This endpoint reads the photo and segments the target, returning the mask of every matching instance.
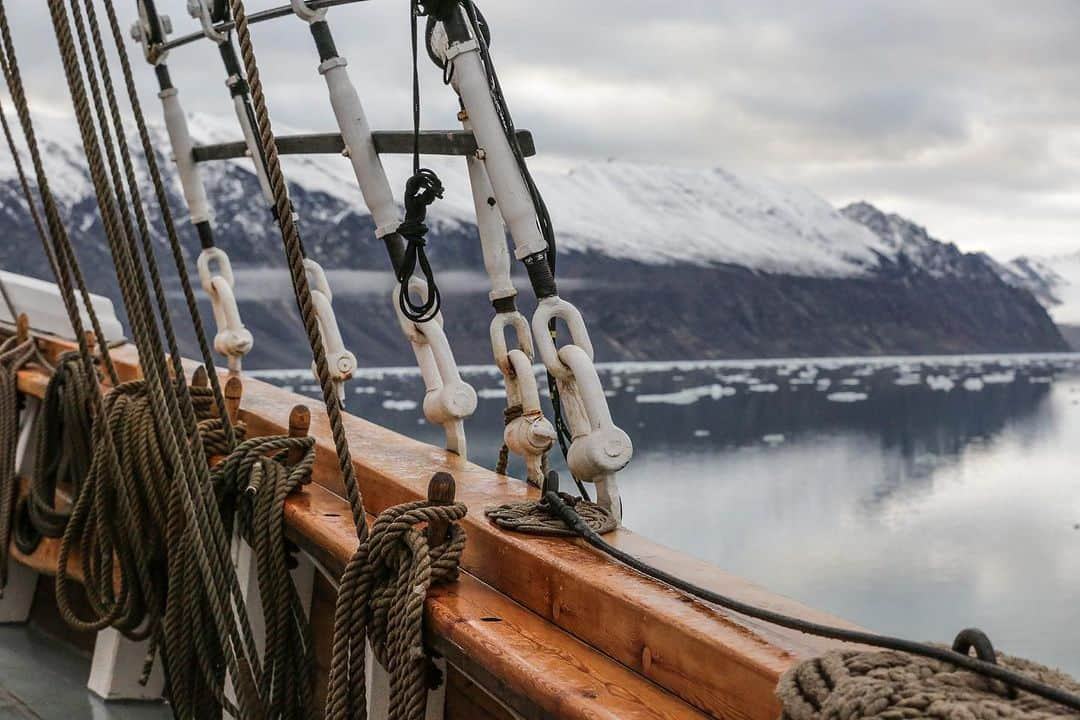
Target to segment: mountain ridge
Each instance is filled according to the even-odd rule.
[[[588,320],[599,357],[606,360],[889,353],[1029,351],[1065,349],[1064,341],[1030,291],[1003,282],[992,259],[964,253],[924,233],[910,243],[874,225],[868,204],[861,223],[806,190],[716,169],[694,170],[607,162],[589,163],[567,172],[537,171],[537,181],[552,212],[560,247],[560,284],[568,298],[579,305]],[[335,301],[346,338],[365,364],[401,364],[411,360],[389,302],[390,266],[344,157],[283,158],[310,255],[343,275],[334,279]],[[288,286],[271,282],[284,266],[279,237],[263,201],[249,163],[241,160],[201,165],[216,216],[215,235],[243,274],[237,288],[242,315],[257,337],[249,367],[303,366],[307,354]],[[485,362],[490,309],[462,159],[425,158],[443,176],[448,196],[432,207],[428,251],[439,278],[447,282],[446,324],[461,362]],[[48,162],[64,179],[59,199],[94,289],[108,291],[116,284],[78,145],[68,129],[49,130]],[[0,161],[0,209],[13,241],[0,246],[0,267],[47,278],[48,271],[9,166]],[[193,115],[191,124],[198,142],[220,142],[240,137],[227,120]],[[409,169],[406,157],[384,158],[394,188],[402,187]],[[185,216],[177,178],[168,172],[170,202],[179,219]],[[185,223],[185,250],[191,259],[199,247]],[[162,149],[157,158],[169,172],[172,166]],[[168,147],[155,127],[159,148]],[[518,287],[527,291],[527,282],[518,275]]]

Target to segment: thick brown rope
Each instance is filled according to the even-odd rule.
[[[37,439],[35,465],[25,517],[30,526],[22,534],[24,544],[19,548],[25,553],[32,552],[40,537],[62,538],[70,511],[57,507],[56,492],[58,487],[69,487],[72,497],[77,497],[89,470],[91,458],[92,412],[92,396],[99,393],[97,376],[87,376],[78,353],[66,353],[59,358],[56,369],[46,388],[37,420]]]
[[[139,257],[138,247],[123,219],[114,190],[123,180],[110,183],[71,30],[61,0],[49,0],[49,7],[101,212],[136,343],[140,349],[146,381],[141,387],[154,411],[150,417],[175,483],[170,519],[190,527],[188,551],[169,564],[169,586],[173,589],[165,613],[185,602],[206,605],[206,616],[217,631],[216,639],[195,633],[195,643],[214,641],[225,661],[214,664],[215,674],[207,682],[218,695],[224,669],[233,681],[239,701],[238,714],[243,717],[263,717],[256,681],[258,660],[238,583],[229,563],[229,543],[209,482],[209,473],[186,386],[169,381],[164,365],[163,353],[149,301],[150,295],[139,265],[154,263],[154,257]],[[108,474],[122,482],[122,467],[110,432],[100,439],[108,459]],[[106,144],[110,172],[117,176],[115,158]],[[69,534],[83,499],[86,490],[76,503],[69,527]],[[166,670],[176,666],[175,658],[166,652]],[[72,10],[78,28],[81,22],[73,0]],[[194,577],[183,572],[193,567],[197,569]],[[95,82],[92,70],[89,74],[92,92]],[[100,562],[111,564],[113,560],[104,555]],[[121,127],[112,136],[124,135]],[[175,554],[177,545],[171,545],[169,551]]]
[[[359,717],[364,713],[364,629],[356,625],[360,618],[358,607],[363,601],[358,585],[364,565],[368,530],[362,496],[353,466],[343,421],[339,396],[331,379],[303,262],[304,251],[283,173],[249,30],[246,10],[243,0],[230,0],[231,8],[247,81],[250,88],[259,146],[273,197],[275,215],[279,224],[296,299],[313,355],[315,367],[333,436],[343,482],[358,536],[358,548],[348,564],[339,584],[326,713],[329,720]]]
[[[17,443],[19,435],[19,396],[17,384],[17,371],[34,356],[36,349],[34,339],[20,340],[14,336],[0,343],[0,598],[7,584],[8,560],[15,497],[18,491],[18,479],[15,464]]]
[[[845,650],[834,652],[796,664],[782,676],[775,692],[782,705],[781,720],[820,720],[826,718],[841,720],[920,718],[944,720],[968,720],[975,718],[1030,720],[1080,716],[1069,712],[1057,703],[1026,692],[1013,692],[1001,682],[961,669],[950,663],[890,650],[874,651]],[[998,654],[997,663],[1040,682],[1078,693],[1080,684],[1065,674],[1023,659]]]
[[[209,369],[214,367],[213,358],[198,308],[154,147],[150,137],[131,69],[129,57],[116,14],[113,0],[103,0],[108,19],[114,46],[119,59],[129,103],[136,123],[145,161],[186,305],[194,330],[203,363]],[[229,449],[237,440],[225,403],[217,373],[211,371],[208,375],[213,398],[218,407],[218,417]],[[96,49],[102,65],[106,63],[104,45],[99,34],[92,0],[86,0],[87,16],[91,21]],[[120,145],[124,158],[128,183],[133,195],[138,198],[138,185],[125,142]],[[109,82],[110,105],[116,126],[121,127],[118,107]],[[170,347],[178,373],[182,373],[179,353],[173,338]],[[160,280],[156,280],[155,289],[160,303],[164,304],[164,296],[160,289]],[[141,225],[146,224],[140,202],[136,206]],[[161,311],[167,319],[167,309]]]
[[[235,505],[239,535],[252,547],[257,576],[257,590],[260,599],[266,630],[261,684],[268,716],[285,720],[313,717],[314,650],[310,624],[289,572],[295,561],[290,555],[291,544],[285,539],[283,514],[286,497],[310,481],[314,458],[314,438],[271,436],[252,439],[240,444],[230,456],[213,470],[212,478],[226,505]],[[295,464],[285,464],[294,452],[301,456]]]
[[[427,501],[418,501],[389,508],[379,515],[372,527],[369,541],[361,545],[356,591],[357,601],[352,610],[350,645],[350,657],[364,656],[364,638],[369,638],[375,657],[387,670],[390,680],[388,720],[423,720],[426,711],[430,661],[423,648],[422,626],[424,602],[430,585],[456,581],[461,554],[465,545],[465,532],[457,523],[468,511],[464,504],[434,505]],[[346,688],[348,701],[344,706],[328,708],[327,718],[366,718],[366,707],[362,684],[351,684]],[[443,543],[431,547],[421,525],[435,522],[449,523],[449,533]]]

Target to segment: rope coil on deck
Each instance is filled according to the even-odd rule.
[[[34,472],[30,482],[30,491],[16,519],[15,543],[23,554],[33,553],[42,537],[58,538],[62,536],[70,511],[56,507],[56,491],[59,486],[69,487],[72,497],[77,497],[89,470],[92,455],[91,444],[93,396],[99,393],[97,376],[87,376],[83,362],[78,352],[68,352],[59,357],[55,370],[46,387],[37,422],[37,442]]]
[[[558,475],[553,471],[546,474],[544,493],[539,499],[505,504],[484,509],[485,515],[495,524],[504,529],[525,534],[555,537],[575,537],[581,534],[580,530],[570,526],[566,520],[548,499],[547,494],[554,491],[564,504],[571,509],[588,530],[599,535],[608,533],[617,528],[618,522],[608,509],[587,500],[558,491]]]
[[[1004,683],[961,669],[950,663],[889,650],[867,651],[848,650],[834,652],[802,662],[788,670],[780,680],[775,693],[783,705],[781,720],[815,720],[832,717],[837,720],[923,718],[944,720],[1003,719],[1028,720],[1063,717],[1080,717],[1053,701],[1025,692],[1012,692]],[[1076,693],[1080,692],[1080,684],[1065,674],[1028,660],[1002,655],[997,657],[1000,665],[1040,682]]]

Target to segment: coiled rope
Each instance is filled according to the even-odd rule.
[[[7,582],[9,549],[15,499],[18,489],[18,478],[15,463],[18,437],[19,397],[17,382],[17,371],[36,354],[36,344],[32,338],[23,339],[13,335],[0,343],[0,597],[2,597]]]
[[[1065,716],[1059,703],[1034,694],[1010,692],[1009,685],[962,669],[953,663],[892,651],[847,651],[834,652],[800,663],[784,674],[777,687],[776,694],[782,705],[782,720],[818,720],[822,718],[837,718],[890,720],[894,718],[927,718],[931,720],[967,720],[971,718],[995,718],[1015,720],[1042,720]],[[1073,694],[1080,694],[1080,684],[1065,674],[1024,659],[1001,655],[995,660],[1000,667],[1045,686],[1059,688]]]
[[[354,631],[369,638],[375,658],[388,670],[390,682],[388,720],[421,720],[425,717],[430,661],[423,648],[422,623],[424,601],[430,586],[456,580],[461,555],[465,545],[465,532],[456,522],[465,517],[468,508],[462,503],[439,506],[424,500],[392,507],[380,514],[373,525],[369,541],[361,547],[361,570],[357,582],[358,601],[354,607]],[[431,546],[419,525],[438,523],[450,524],[446,540]],[[365,705],[353,705],[346,714],[333,717],[362,718],[366,716]],[[363,652],[363,646],[354,648],[354,652]]]
[[[325,715],[328,720],[349,720],[366,717],[365,656],[368,631],[372,631],[372,643],[385,649],[376,651],[393,678],[393,687],[415,687],[422,681],[414,677],[425,669],[415,656],[424,654],[421,643],[409,644],[397,638],[418,637],[422,613],[412,609],[418,604],[422,611],[423,595],[409,586],[394,594],[394,602],[405,602],[408,612],[403,615],[387,606],[388,596],[379,594],[377,602],[371,598],[378,588],[373,579],[381,572],[375,563],[395,561],[398,568],[415,567],[420,574],[429,557],[397,524],[388,537],[382,529],[377,543],[369,534],[364,507],[345,432],[339,396],[328,371],[323,344],[303,264],[303,248],[282,170],[248,25],[244,0],[229,0],[253,107],[260,149],[270,185],[294,291],[311,350],[334,441],[342,477],[358,537],[358,548],[350,559],[339,584]],[[391,719],[423,717],[423,705],[411,694],[392,694]],[[425,504],[404,506],[402,524],[417,516],[432,517],[449,511],[426,512]],[[404,539],[410,551],[391,552],[387,537]],[[456,562],[459,553],[443,552],[432,568]],[[372,623],[370,617],[396,618],[383,635],[380,622]],[[465,512],[463,506],[451,513],[454,519]]]
[[[226,507],[235,506],[239,535],[246,540],[254,551],[260,601],[266,628],[266,641],[260,685],[263,689],[267,716],[286,720],[313,717],[313,702],[314,654],[310,626],[296,588],[289,578],[289,571],[296,561],[290,557],[291,544],[285,538],[282,517],[287,496],[309,482],[315,458],[314,439],[272,436],[251,439],[241,443],[227,459],[214,468],[211,477]]]
[[[982,652],[986,659],[968,656],[969,643],[965,638],[970,632],[966,631],[959,636],[957,649],[812,622],[725,596],[694,584],[649,564],[607,542],[588,526],[572,507],[562,499],[558,493],[548,491],[544,497],[571,529],[593,547],[646,576],[706,601],[745,616],[814,636],[883,649],[950,665],[1032,694],[1075,711],[1080,711],[1080,696],[1073,685],[1054,685],[995,663],[992,653]],[[884,717],[922,717],[918,711],[906,712],[900,709],[893,713]],[[863,716],[839,714],[834,717],[855,718]]]
[[[146,380],[138,387],[114,388],[114,404],[129,403],[143,392],[146,405],[153,409],[144,428],[158,439],[164,455],[156,470],[171,480],[168,504],[170,525],[183,531],[182,541],[168,546],[167,587],[174,589],[165,600],[165,628],[185,606],[198,605],[200,618],[187,618],[189,638],[193,627],[204,632],[192,641],[204,645],[200,658],[218,657],[204,668],[207,697],[219,698],[226,671],[237,691],[239,717],[263,717],[256,681],[258,661],[237,581],[229,563],[229,545],[209,482],[209,473],[190,397],[178,371],[174,382],[166,371],[159,327],[143,272],[155,262],[147,244],[140,246],[126,206],[128,199],[113,147],[124,135],[122,126],[112,128],[104,107],[78,3],[72,0],[71,10],[85,63],[81,65],[62,0],[49,0],[48,4],[106,233]],[[98,414],[94,444],[105,448],[93,464],[108,465],[97,471],[115,485],[126,481],[113,425],[120,413]],[[102,583],[100,603],[90,624],[98,624],[105,618],[132,618],[131,582],[116,592]],[[147,590],[148,622],[154,620],[162,600],[149,592],[155,587],[149,575],[163,568],[136,562],[139,587]],[[112,552],[122,532],[105,521],[100,555],[83,561],[103,568],[114,563]],[[99,503],[89,504],[88,481],[75,505],[61,548],[70,553],[71,529],[82,507],[86,513],[103,513]],[[177,685],[169,670],[186,667],[176,652],[165,653],[165,667],[171,689]],[[122,516],[111,519],[130,536],[140,520]],[[167,313],[162,296],[157,296],[157,311]],[[88,80],[93,103],[92,108],[85,84]],[[176,556],[178,547],[184,547],[183,558]],[[175,368],[179,361],[178,353],[172,353]],[[216,629],[216,636],[205,632],[206,627]],[[165,630],[165,640],[177,636]],[[206,709],[205,701],[192,706]]]
[[[37,440],[34,470],[24,512],[18,514],[16,542],[21,552],[28,555],[34,551],[42,537],[61,538],[71,511],[57,507],[56,491],[59,486],[69,488],[73,498],[78,496],[90,468],[93,395],[99,393],[97,375],[87,376],[78,352],[69,352],[60,356],[45,391],[37,421]]]
[[[549,492],[555,492],[563,503],[570,507],[591,531],[603,535],[616,529],[619,524],[609,510],[592,502],[558,491],[559,477],[556,471],[545,472],[544,488],[539,499],[504,504],[485,509],[485,516],[495,524],[503,529],[526,534],[554,537],[575,537],[580,533],[568,524],[565,518],[547,498]]]

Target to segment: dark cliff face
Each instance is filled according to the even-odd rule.
[[[1029,292],[1009,286],[992,270],[993,261],[936,241],[923,232],[906,236],[895,218],[861,205],[844,213],[872,230],[900,252],[863,276],[836,279],[761,273],[736,265],[654,265],[592,253],[563,253],[558,257],[561,294],[579,306],[586,318],[599,361],[742,357],[1060,351],[1068,348],[1049,316]],[[390,299],[389,263],[381,243],[373,238],[371,218],[352,211],[340,199],[294,186],[294,200],[300,212],[308,253],[330,269],[360,270],[334,278],[335,306],[347,343],[364,366],[413,364],[410,347],[398,330]],[[219,174],[218,182],[227,181],[228,191],[214,194],[219,243],[245,271],[238,282],[242,318],[255,335],[255,347],[245,364],[249,368],[305,367],[311,360],[285,276],[280,242],[251,175],[232,166]],[[436,226],[429,236],[429,256],[444,287],[446,328],[460,363],[490,363],[488,328],[491,316],[478,242],[472,227]],[[47,265],[14,182],[0,182],[0,208],[5,228],[0,250],[0,268],[50,279]],[[115,280],[92,198],[65,208],[92,289],[118,300]],[[527,282],[519,275],[522,310],[532,311]],[[192,259],[199,245],[186,225],[182,237]],[[179,302],[173,304],[180,329],[187,328]],[[196,353],[188,331],[184,330],[186,355]],[[204,320],[213,335],[209,306],[203,302]],[[168,277],[175,275],[163,253],[160,259]],[[174,210],[184,207],[179,196],[173,198]],[[174,279],[170,295],[179,298]]]

